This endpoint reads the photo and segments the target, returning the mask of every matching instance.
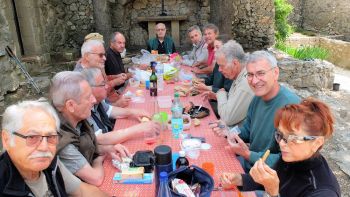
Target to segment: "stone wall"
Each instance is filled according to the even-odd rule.
[[[349,0],[325,0],[321,1],[317,0],[289,0],[289,2],[295,6],[294,12],[290,18],[291,21],[299,27],[306,30],[309,30],[323,34],[336,35],[342,34],[348,37],[350,36],[350,4]]]
[[[20,73],[18,71],[14,65],[10,63],[7,54],[6,56],[5,48],[8,44],[13,50],[15,45],[13,36],[10,30],[11,29],[10,25],[11,21],[9,21],[9,15],[8,10],[12,9],[9,4],[7,4],[6,0],[0,0],[0,57],[0,77],[1,81],[0,86],[0,107],[4,106],[4,95],[8,92],[12,92],[16,90],[19,86],[19,81],[21,77]]]
[[[302,26],[303,14],[303,0],[287,0],[287,2],[291,4],[293,7],[293,11],[289,16],[288,20],[292,23],[292,25],[296,27],[300,27]]]
[[[148,38],[147,22],[138,22],[137,17],[145,17],[158,16],[161,12],[161,0],[156,0],[152,1],[148,0],[135,0],[127,3],[120,1],[116,1],[111,5],[113,31],[120,31],[124,33],[128,40],[128,45],[144,47]],[[169,0],[165,2],[164,7],[168,15],[175,16],[188,16],[187,20],[183,21],[180,21],[180,44],[184,45],[188,44],[186,32],[189,27],[196,24],[202,26],[208,22],[210,9],[209,6],[209,0],[203,0],[199,1],[193,0]],[[170,23],[166,23],[167,27],[167,34],[170,34]],[[154,35],[154,32],[150,33]]]
[[[332,63],[325,61],[320,60],[308,61],[304,61],[292,59],[285,59],[278,62],[278,65],[280,69],[280,76],[279,81],[288,83],[297,89],[307,89],[313,91],[332,88],[333,83],[334,79],[334,74],[333,70],[334,66]]]
[[[274,5],[272,0],[233,0],[234,6],[234,16],[232,24],[234,38],[246,49],[258,49],[267,48],[274,44]]]
[[[44,43],[45,51],[51,53],[55,52],[74,51],[79,51],[85,35],[89,33],[94,31],[93,9],[91,0],[84,1],[70,0],[40,0],[39,2],[40,14],[42,22],[42,26],[44,34]]]
[[[298,34],[294,34],[286,40],[286,43],[291,46],[295,47],[306,46],[315,46],[324,48],[328,50],[329,51],[329,55],[327,58],[328,61],[340,67],[350,69],[350,63],[349,59],[350,55],[350,42],[346,42],[341,40],[332,39],[327,37],[318,37],[320,36],[311,37],[303,35]]]

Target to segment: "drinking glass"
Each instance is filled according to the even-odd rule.
[[[237,142],[234,137],[234,135],[239,135],[241,132],[238,126],[236,126],[230,129],[228,129],[226,136],[227,134],[227,140],[230,145],[233,145],[237,143]]]

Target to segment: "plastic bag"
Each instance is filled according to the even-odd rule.
[[[137,56],[131,58],[131,59],[134,64],[148,64],[152,61],[155,61],[156,60],[156,56],[151,54],[150,52],[144,49],[141,49],[141,55],[137,55]]]

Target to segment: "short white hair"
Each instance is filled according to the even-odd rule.
[[[256,51],[249,55],[248,59],[247,64],[256,62],[260,60],[266,60],[272,68],[278,67],[277,66],[277,61],[275,57],[273,55],[266,51],[262,50],[258,51]]]
[[[220,48],[215,52],[215,57],[217,58],[223,55],[225,58],[227,62],[231,62],[235,59],[236,59],[242,64],[240,65],[245,65],[246,59],[246,55],[241,45],[235,41],[234,40],[230,40],[226,43]]]
[[[7,132],[13,136],[13,133],[19,131],[23,126],[24,114],[28,111],[38,109],[44,112],[48,115],[53,119],[55,120],[55,128],[58,133],[60,126],[60,121],[56,112],[54,108],[45,100],[27,100],[29,101],[24,101],[8,106],[3,114],[2,125],[2,129]],[[11,140],[11,144],[13,145],[13,140]]]
[[[95,86],[96,84],[96,78],[101,75],[102,76],[103,76],[102,72],[100,68],[93,67],[91,68],[87,68],[83,69],[81,73],[82,73],[82,74],[89,84],[91,86]]]
[[[50,97],[54,106],[59,110],[64,106],[66,101],[70,99],[72,99],[78,103],[82,93],[80,86],[81,82],[86,81],[84,77],[80,72],[70,71],[63,71],[58,73],[52,78],[50,90]]]
[[[97,46],[101,46],[104,47],[103,43],[101,41],[97,40],[86,40],[88,41],[84,42],[81,48],[81,56],[83,57],[86,53],[90,53],[92,52],[92,48]]]

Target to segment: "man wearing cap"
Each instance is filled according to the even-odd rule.
[[[121,54],[124,52],[125,48],[125,38],[123,34],[119,32],[114,32],[111,37],[110,42],[110,46],[107,50],[106,52],[107,56],[106,55],[105,70],[107,76],[111,77],[116,76],[119,74],[123,73],[127,74],[127,79],[131,78],[131,73],[126,73],[122,59]],[[114,87],[116,90],[119,89],[124,86],[124,83],[121,84]]]
[[[164,23],[159,23],[155,26],[156,36],[156,37],[149,40],[148,39],[147,46],[147,50],[150,52],[152,52],[152,50],[157,50],[158,52],[158,54],[171,54],[175,52],[176,52],[175,45],[171,37],[170,36],[166,36],[166,27]]]
[[[86,35],[84,39],[84,43],[85,42],[89,40],[97,40],[102,42],[103,44],[104,42],[103,37],[104,36],[98,33],[91,33],[87,35]]]

